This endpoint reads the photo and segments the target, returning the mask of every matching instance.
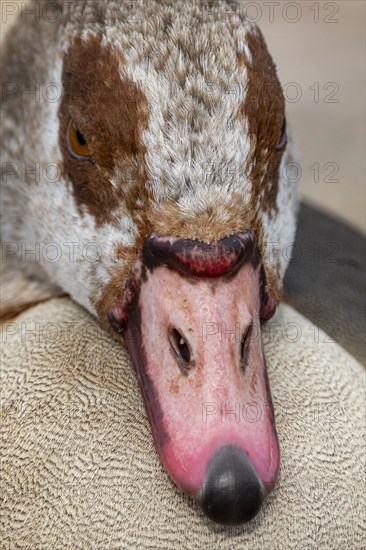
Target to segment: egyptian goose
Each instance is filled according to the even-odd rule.
[[[258,27],[247,20],[238,3],[165,0],[55,2],[44,0],[30,6],[36,13],[22,17],[9,35],[3,53],[2,241],[15,279],[22,273],[38,297],[64,291],[90,311],[121,343],[126,342],[139,381],[160,459],[175,483],[199,502],[207,516],[218,523],[238,524],[254,518],[279,475],[280,456],[261,337],[261,324],[271,317],[281,297],[281,284],[288,259],[288,246],[294,239],[297,198],[297,187],[285,177],[292,158],[286,132],[285,102],[274,64]]]

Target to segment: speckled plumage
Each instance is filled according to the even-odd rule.
[[[261,129],[265,138],[281,114],[276,112],[278,88],[265,87],[267,68],[255,48],[263,50],[263,42],[258,30],[228,2],[220,0],[209,6],[198,1],[100,1],[63,2],[59,0],[60,15],[54,23],[41,16],[39,22],[26,24],[20,21],[9,36],[3,52],[3,82],[15,84],[15,88],[9,88],[2,106],[2,242],[25,243],[26,250],[33,250],[38,242],[42,250],[50,243],[56,243],[61,258],[54,262],[48,259],[50,248],[34,262],[31,254],[25,257],[20,245],[18,256],[11,254],[15,273],[20,270],[35,277],[43,286],[57,285],[89,310],[103,318],[104,302],[111,306],[110,291],[122,293],[130,265],[137,255],[143,239],[150,233],[213,241],[253,226],[259,243],[270,293],[278,300],[289,251],[281,253],[284,246],[294,240],[297,198],[296,185],[286,182],[282,172],[292,156],[290,143],[280,161],[278,184],[273,200],[274,183],[263,184],[272,152],[263,146],[259,157],[256,146],[260,129],[255,135],[257,111],[269,123]],[[143,149],[144,178],[138,193],[134,190],[136,174],[142,170],[140,157],[129,157],[130,170],[126,177],[126,164],[121,156],[114,158],[113,172],[97,166],[116,200],[107,211],[102,210],[97,221],[86,204],[78,204],[72,182],[63,174],[64,156],[59,134],[61,101],[48,102],[43,93],[51,81],[62,87],[64,58],[71,53],[78,36],[86,44],[99,39],[101,49],[107,50],[117,61],[121,83],[128,80],[140,90],[148,105],[147,126],[137,135]],[[108,82],[110,66],[99,66],[95,58],[96,73]],[[40,83],[39,102],[24,91]],[[51,163],[61,178],[44,177]],[[28,171],[35,163],[40,175],[37,182]],[[41,12],[56,5],[45,0],[40,5]],[[90,106],[90,116],[101,108],[100,104]],[[258,94],[253,98],[253,82],[256,78]],[[108,96],[104,96],[103,108],[108,109]]]

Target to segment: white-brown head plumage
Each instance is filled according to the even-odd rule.
[[[116,296],[122,293],[130,266],[137,256],[146,237],[151,233],[211,241],[253,227],[259,242],[270,292],[278,299],[287,259],[280,254],[273,254],[271,243],[279,249],[294,239],[297,189],[283,178],[283,169],[291,155],[290,147],[276,152],[285,113],[283,93],[260,31],[241,14],[228,9],[229,2],[219,0],[207,11],[199,0],[177,1],[137,0],[133,3],[108,0],[98,3],[87,0],[75,3],[70,12],[70,2],[58,1],[63,14],[55,23],[44,18],[35,23],[21,24],[9,38],[4,59],[3,80],[20,84],[18,93],[8,94],[3,104],[3,163],[38,164],[40,175],[37,182],[19,172],[2,178],[5,211],[2,224],[3,241],[25,242],[30,250],[36,243],[58,242],[62,249],[62,259],[56,263],[42,258],[37,270],[102,319]],[[67,150],[66,135],[70,117],[80,127],[90,147],[95,162],[73,159]],[[41,95],[38,103],[21,87],[54,82],[63,87],[62,100],[52,103]],[[41,167],[49,163],[57,163],[61,175],[55,183],[47,180]],[[97,258],[92,261],[82,252],[89,243],[97,244]],[[24,61],[12,63],[12,55],[20,49]],[[79,243],[73,249],[76,256],[70,262],[70,243]]]

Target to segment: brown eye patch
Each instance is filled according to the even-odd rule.
[[[68,126],[66,135],[67,149],[71,156],[77,159],[82,160],[87,160],[95,162],[91,156],[91,152],[87,143],[84,136],[75,123],[71,117]]]
[[[240,112],[248,124],[248,136],[251,142],[251,154],[247,161],[247,175],[252,184],[252,211],[260,210],[270,214],[276,211],[277,207],[276,203],[279,184],[279,169],[286,142],[285,111],[285,100],[281,85],[278,79],[275,65],[268,51],[261,31],[257,29],[247,34],[247,41],[251,56],[249,60],[242,52],[238,56],[239,65],[246,66],[247,79],[246,99],[241,107]]]
[[[63,94],[59,109],[60,130],[59,141],[63,156],[63,174],[66,181],[70,183],[75,200],[81,214],[86,210],[95,218],[97,225],[107,223],[117,223],[120,218],[117,209],[126,206],[133,217],[138,198],[143,195],[146,182],[145,148],[142,141],[142,134],[148,125],[148,103],[140,88],[124,74],[125,63],[122,52],[102,43],[102,36],[91,36],[84,40],[80,37],[76,37],[64,55],[62,78]],[[130,174],[134,185],[127,179]]]

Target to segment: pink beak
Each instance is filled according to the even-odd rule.
[[[261,337],[261,321],[274,311],[274,304],[265,296],[262,265],[253,232],[249,230],[209,245],[197,241],[151,236],[145,243],[141,257],[133,267],[122,304],[111,311],[110,318],[113,327],[124,332],[145,401],[157,449],[162,462],[176,484],[199,501],[204,511],[212,520],[226,524],[238,524],[250,520],[257,514],[266,495],[273,487],[278,476],[280,456]]]

